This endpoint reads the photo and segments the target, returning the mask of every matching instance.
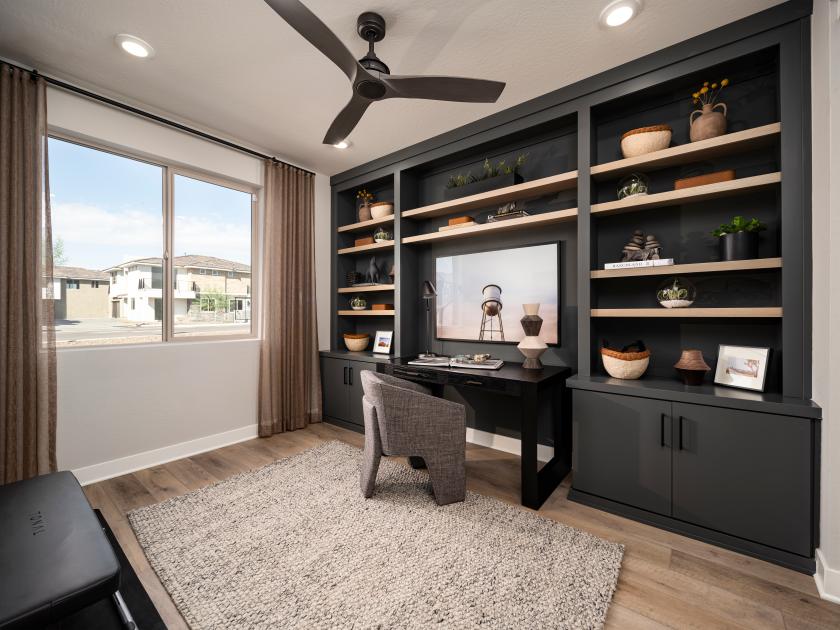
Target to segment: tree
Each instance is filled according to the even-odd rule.
[[[60,236],[54,240],[53,247],[53,265],[58,266],[64,266],[67,262],[67,256],[65,252],[65,244],[62,238]]]
[[[226,294],[216,287],[212,287],[200,291],[201,310],[206,311],[213,311],[217,313],[225,313],[228,309],[228,299]]]

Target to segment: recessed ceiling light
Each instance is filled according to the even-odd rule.
[[[339,142],[332,145],[338,149],[346,149],[350,146],[350,142],[346,140],[343,140]]]
[[[120,34],[115,37],[115,41],[120,48],[125,52],[133,56],[140,58],[149,58],[153,56],[155,51],[152,46],[143,40],[135,36],[127,34]]]
[[[602,25],[609,27],[615,27],[620,26],[626,23],[641,11],[641,5],[639,0],[616,0],[605,7],[600,16],[600,21]]]

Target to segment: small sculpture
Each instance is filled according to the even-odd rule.
[[[381,273],[380,269],[377,264],[375,257],[371,257],[369,266],[366,272],[365,277],[365,282],[373,284],[379,284],[380,280]]]
[[[660,259],[661,253],[661,245],[654,234],[645,236],[643,232],[639,230],[635,230],[631,239],[622,250],[622,262],[656,260]]]
[[[523,368],[528,369],[542,369],[543,367],[539,357],[546,351],[547,346],[539,337],[540,332],[543,320],[539,315],[539,303],[522,304],[525,315],[520,321],[526,336],[520,342],[517,347],[525,357]]]

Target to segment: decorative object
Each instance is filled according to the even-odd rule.
[[[360,203],[358,210],[358,218],[359,222],[367,221],[372,218],[370,207],[370,203],[373,199],[374,195],[365,189],[361,189],[355,194]]]
[[[378,265],[377,265],[375,257],[371,257],[369,265],[367,270],[365,274],[365,281],[372,284],[379,284],[380,282],[381,271]]]
[[[348,271],[346,274],[347,286],[351,287],[358,284],[363,280],[363,276],[360,272],[354,271]]]
[[[486,370],[498,370],[504,365],[504,361],[500,359],[494,359],[488,354],[467,354],[465,355],[458,355],[450,359],[449,366],[455,368],[481,369]]]
[[[758,391],[764,391],[766,376],[770,353],[770,348],[720,345],[714,381],[717,384],[733,387]]]
[[[185,496],[133,510],[128,518],[143,551],[188,625],[194,628],[235,628],[259,611],[255,629],[336,627],[371,628],[476,627],[488,624],[488,611],[493,611],[493,626],[510,628],[527,626],[537,628],[565,627],[598,628],[604,625],[621,569],[623,546],[489,496],[467,491],[465,501],[440,509],[429,491],[429,471],[412,469],[394,458],[382,457],[377,476],[376,501],[361,500],[359,474],[362,450],[335,440],[203,488]],[[437,597],[428,597],[429,583],[414,576],[433,576],[442,587]],[[323,536],[301,534],[303,524],[318,524]],[[295,591],[293,597],[277,597],[280,583]],[[500,606],[500,593],[527,593],[529,598],[506,597]],[[465,528],[464,523],[481,523],[480,527]],[[347,575],[357,576],[347,585]],[[249,570],[230,570],[245,565]]]
[[[640,378],[649,366],[650,354],[643,341],[638,340],[632,344],[623,347],[619,350],[610,348],[607,340],[603,340],[600,352],[604,368],[611,377],[627,380],[634,380]]]
[[[727,169],[706,174],[676,180],[674,188],[677,190],[727,181],[735,180],[735,171],[732,169]]]
[[[477,225],[472,216],[460,216],[456,217],[450,218],[447,225],[438,228],[438,231],[444,231]]]
[[[628,158],[635,157],[667,148],[670,144],[672,136],[672,128],[666,124],[661,124],[633,129],[624,133],[621,138],[621,149],[624,158]]]
[[[390,270],[388,274],[390,284],[394,284],[395,282],[395,276],[396,272],[395,267],[392,263]]]
[[[365,310],[367,306],[367,302],[365,298],[361,296],[354,296],[349,302],[352,310],[358,311],[361,310]]]
[[[375,303],[371,305],[371,310],[378,311],[394,310],[394,303]]]
[[[373,353],[390,354],[394,331],[377,331],[374,338]]]
[[[711,369],[706,363],[703,357],[701,349],[687,349],[682,351],[681,357],[674,367],[680,375],[683,381],[687,385],[700,385],[704,382],[705,374]]]
[[[657,292],[657,299],[660,305],[666,308],[685,308],[691,306],[696,298],[696,289],[692,283],[686,279],[681,277],[673,277],[661,286]]]
[[[645,175],[638,173],[632,173],[622,179],[619,183],[617,191],[617,197],[619,200],[640,195],[647,195],[649,190],[649,180]]]
[[[539,337],[540,332],[543,321],[539,314],[540,303],[530,303],[521,305],[525,314],[520,321],[526,336],[520,342],[517,347],[525,357],[523,364],[523,368],[530,369],[542,369],[543,366],[540,360],[540,356],[546,351],[547,346]]]
[[[632,261],[612,263],[604,263],[604,270],[636,268],[650,267],[665,266],[671,266],[675,264],[674,258],[669,258],[667,259],[656,259]]]
[[[766,230],[766,225],[755,218],[748,221],[742,216],[736,216],[730,224],[723,224],[712,232],[713,236],[719,237],[720,255],[722,260],[727,261],[755,259],[759,257],[759,232]]]
[[[445,200],[449,200],[480,193],[521,183],[523,180],[520,174],[520,169],[527,159],[527,154],[520,154],[512,164],[507,164],[506,160],[501,160],[495,164],[490,163],[489,158],[485,159],[480,176],[474,176],[470,171],[465,174],[460,173],[449,178],[444,193]]]
[[[503,323],[501,314],[503,307],[503,303],[501,299],[502,288],[495,284],[488,284],[482,290],[482,295],[483,299],[481,305],[482,316],[478,339],[481,341],[485,341],[485,337],[489,332],[489,341],[494,341],[494,334],[500,335],[500,341],[505,342]],[[496,322],[497,326],[493,327]]]
[[[394,206],[393,202],[383,201],[370,204],[370,212],[373,219],[379,219],[394,215]]]
[[[481,334],[481,323],[498,307],[490,302],[501,302],[501,294],[494,300],[489,294],[496,290],[488,285],[504,288],[504,301],[510,304],[540,303],[540,314],[544,321],[541,331],[541,339],[549,345],[559,343],[559,262],[560,246],[557,242],[546,244],[439,257],[435,260],[437,297],[437,338],[479,342]],[[520,326],[505,331],[505,342],[519,343],[526,335]],[[494,314],[492,342],[501,342],[497,318]],[[485,333],[483,341],[491,341],[490,336]]]
[[[432,335],[432,307],[436,297],[437,293],[435,286],[431,281],[426,280],[423,282],[422,295],[423,303],[425,314],[426,352],[419,355],[419,358],[426,359],[437,357],[435,353],[431,351]]]
[[[529,216],[529,213],[520,207],[517,201],[513,201],[500,206],[495,213],[487,217],[487,222],[493,222]]]
[[[469,216],[457,216],[459,217],[448,218],[448,225],[452,226],[462,224],[469,223],[474,221],[473,217]]]
[[[350,351],[358,352],[366,350],[370,341],[370,334],[343,333],[343,337],[346,348]]]
[[[707,82],[696,92],[691,95],[693,104],[702,108],[692,112],[690,116],[690,141],[694,142],[720,136],[726,133],[726,122],[727,108],[725,104],[717,101],[723,88],[729,84],[729,79],[723,79],[720,84]],[[714,111],[718,108],[723,108],[722,112]]]
[[[380,226],[376,231],[373,236],[373,240],[377,243],[392,241],[393,237],[391,233]]]
[[[659,260],[661,255],[661,245],[654,234],[645,236],[641,230],[635,230],[631,239],[622,250],[622,257],[621,262]]]
[[[358,238],[354,240],[354,246],[360,246],[369,245],[374,244],[375,240],[373,236]]]

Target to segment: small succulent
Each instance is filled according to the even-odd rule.
[[[376,231],[373,236],[375,241],[379,242],[380,241],[385,241],[392,240],[392,234],[386,230],[382,227],[379,227]]]
[[[712,232],[713,236],[721,237],[725,235],[740,232],[759,232],[767,229],[765,224],[755,218],[748,221],[742,216],[735,216],[730,224],[723,224]]]
[[[366,299],[361,296],[354,296],[350,301],[351,307],[356,308],[365,308],[367,304]]]

